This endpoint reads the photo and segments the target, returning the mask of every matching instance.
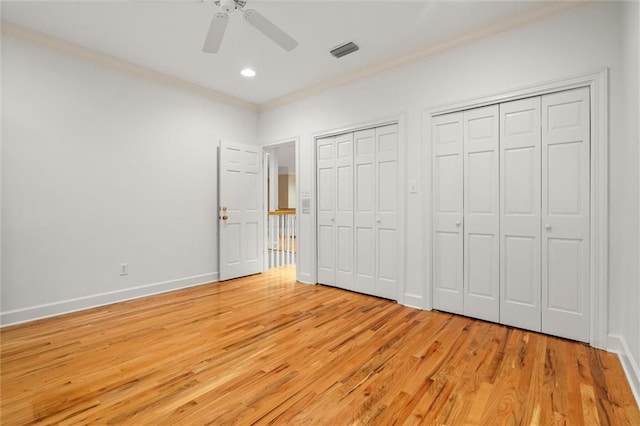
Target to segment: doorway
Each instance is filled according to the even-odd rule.
[[[297,192],[296,159],[296,147],[295,140],[271,145],[264,148],[265,180],[266,185],[265,196],[266,215],[265,220],[265,269],[280,268],[295,269],[298,252],[298,242]]]

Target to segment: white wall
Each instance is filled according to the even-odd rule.
[[[622,20],[622,37],[621,44],[622,48],[624,96],[624,130],[630,146],[629,155],[638,157],[640,144],[640,35],[639,31],[640,23],[640,2],[628,2],[621,8]],[[622,288],[629,293],[622,295],[621,301],[624,305],[623,327],[621,335],[628,347],[629,353],[628,368],[635,371],[636,379],[635,387],[637,400],[640,400],[640,273],[637,269],[640,264],[640,259],[636,259],[635,280]],[[635,213],[635,217],[629,217],[629,222],[640,221],[640,215],[638,209],[638,188],[628,188],[629,204],[636,208],[631,210],[630,215]],[[640,240],[640,238],[628,238],[635,247],[630,254],[638,257],[638,244]],[[637,166],[629,175],[629,179],[639,179]],[[635,190],[635,195],[631,192]]]
[[[6,324],[217,279],[217,144],[220,137],[256,144],[257,114],[253,112],[223,105],[211,99],[140,78],[9,36],[2,36],[2,255],[2,322]],[[129,263],[129,275],[119,276],[120,263]]]
[[[489,37],[425,59],[421,61],[263,113],[259,116],[259,133],[262,144],[293,134],[300,134],[300,191],[312,191],[312,139],[314,134],[400,114],[406,117],[407,180],[416,179],[424,184],[419,194],[407,194],[406,214],[408,231],[405,271],[405,303],[416,306],[424,302],[426,288],[425,249],[425,218],[428,207],[424,198],[426,169],[423,163],[421,112],[427,108],[584,73],[605,66],[610,68],[610,234],[609,333],[627,338],[635,348],[638,334],[638,240],[632,236],[638,236],[638,137],[625,123],[625,85],[633,78],[631,65],[622,70],[621,37],[632,37],[620,29],[624,13],[620,3],[602,2],[594,5],[584,6],[521,28]],[[311,253],[310,240],[313,230],[310,216],[301,215],[299,238],[301,248],[298,266],[301,278],[313,276],[313,261],[306,253]],[[627,22],[627,27],[635,25],[637,34],[637,22]]]

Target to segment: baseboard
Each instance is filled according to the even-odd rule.
[[[620,360],[628,381],[638,405],[640,408],[640,369],[637,360],[635,360],[625,340],[622,336],[609,334],[608,337],[608,350],[618,354]]]
[[[308,284],[316,284],[313,280],[311,274],[307,273],[298,273],[297,280],[298,282]]]
[[[405,293],[403,299],[403,305],[409,307],[424,310],[424,301],[422,296],[418,295]]]
[[[102,306],[124,301],[195,286],[218,281],[220,275],[215,272],[173,280],[143,285],[135,287],[55,302],[0,313],[0,323],[2,327],[31,321]]]

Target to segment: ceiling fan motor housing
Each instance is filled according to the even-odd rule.
[[[239,9],[241,9],[246,3],[246,1],[240,0],[219,0],[219,2],[218,2],[222,11],[226,13],[232,13]]]

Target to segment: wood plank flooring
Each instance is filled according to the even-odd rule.
[[[48,424],[331,424],[523,425],[538,424],[594,425],[640,424],[640,414],[616,355],[578,343],[444,313],[415,310],[388,301],[331,288],[294,283],[291,268],[282,268],[262,275],[192,288],[1,329],[1,422],[5,425]]]

